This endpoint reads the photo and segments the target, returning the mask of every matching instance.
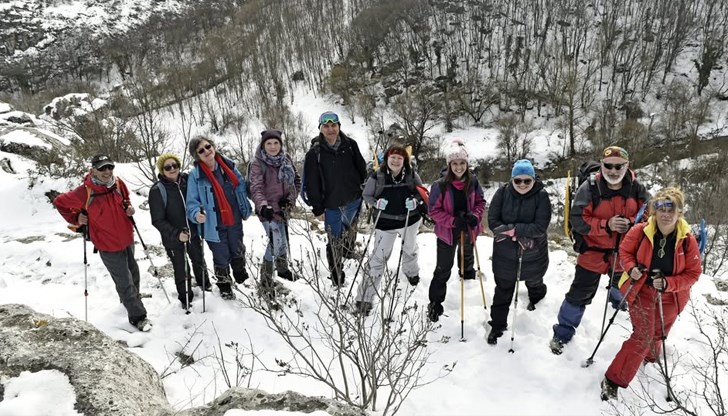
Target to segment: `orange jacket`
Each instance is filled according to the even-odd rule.
[[[696,239],[690,232],[690,228],[686,221],[681,218],[676,225],[677,235],[674,260],[674,274],[666,277],[668,285],[663,296],[674,296],[678,309],[678,313],[683,310],[689,299],[690,289],[700,276],[702,271],[699,249]],[[624,271],[620,283],[620,290],[625,294],[630,285],[626,282],[630,279],[627,272],[639,264],[647,267],[651,264],[654,246],[654,237],[657,231],[654,216],[650,216],[647,223],[637,224],[626,234],[621,244],[619,253]],[[633,302],[641,290],[653,289],[649,286],[645,286],[646,278],[644,276],[633,282],[634,287],[627,298],[628,303]],[[683,242],[687,238],[687,243]]]

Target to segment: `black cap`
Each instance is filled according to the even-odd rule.
[[[92,167],[96,169],[109,165],[114,166],[114,163],[112,159],[107,155],[95,155],[91,160]]]
[[[277,139],[282,146],[282,136],[283,132],[279,130],[275,129],[267,129],[269,130],[262,131],[261,134],[261,144],[263,144],[268,140],[272,138]]]

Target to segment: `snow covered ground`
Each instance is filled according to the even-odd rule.
[[[454,270],[439,327],[430,337],[428,347],[432,353],[426,377],[435,377],[443,366],[458,362],[451,374],[412,392],[399,411],[403,415],[586,415],[611,414],[639,406],[640,400],[633,390],[619,390],[623,404],[603,403],[599,397],[599,383],[607,366],[631,330],[626,313],[620,313],[590,367],[584,369],[581,364],[590,355],[599,337],[605,292],[601,289],[572,342],[560,357],[552,355],[548,347],[556,314],[573,276],[574,258],[570,251],[552,246],[550,266],[545,278],[549,292],[533,313],[525,310],[527,299],[525,287],[521,286],[517,321],[495,347],[485,344],[488,317],[483,308],[478,281],[465,283],[465,342],[460,342],[459,283]],[[88,320],[113,338],[124,341],[159,372],[173,372],[163,380],[170,402],[178,409],[204,404],[227,389],[212,359],[203,359],[191,367],[180,369],[173,356],[189,338],[201,343],[196,359],[210,353],[217,346],[216,330],[222,342],[252,343],[263,359],[271,362],[276,357],[290,357],[290,352],[257,314],[241,308],[239,303],[222,301],[217,294],[207,297],[204,314],[199,290],[189,316],[177,305],[172,277],[165,274],[162,281],[174,303],[168,305],[156,279],[149,272],[149,263],[137,242],[136,256],[142,271],[142,291],[154,295],[144,301],[155,327],[148,334],[133,332],[101,260],[88,249]],[[0,258],[0,303],[21,303],[54,316],[84,318],[84,273],[82,240],[66,229],[65,224],[43,194],[51,189],[64,190],[77,185],[79,181],[45,179],[29,189],[25,173],[15,175],[0,171],[0,200],[4,201],[0,221],[0,239],[3,249]],[[5,382],[5,400],[0,403],[0,415],[54,414],[74,416],[72,388],[60,373],[47,372],[35,375],[25,374]],[[293,390],[309,395],[331,396],[326,387],[308,379],[255,371],[249,385],[270,392]],[[694,341],[698,334],[692,317],[684,312],[676,323],[667,344],[668,355],[704,352]],[[435,262],[435,234],[422,232],[419,236],[421,280],[411,299],[424,306]],[[263,255],[265,232],[255,216],[245,222],[245,243],[255,258]],[[482,269],[488,277],[485,288],[488,306],[492,300],[493,284],[489,257],[492,250],[492,239],[482,236],[478,241]],[[147,245],[160,245],[159,233],[151,225],[148,212],[138,208],[135,217]],[[692,300],[705,307],[704,294],[717,294],[711,278],[705,275],[693,288]],[[310,290],[303,282],[285,283],[308,310],[312,309]],[[0,152],[0,158],[9,158],[17,172],[25,172],[34,166],[15,155]],[[652,364],[638,372],[638,380],[659,379],[657,368]],[[659,402],[664,401],[664,387],[654,381],[646,388]],[[135,167],[119,164],[116,171],[122,178],[135,176]],[[56,400],[33,400],[39,392],[51,390]],[[676,377],[676,391],[686,388],[689,377]],[[262,415],[268,412],[229,411],[227,415]],[[153,255],[153,262],[158,268],[168,261],[163,255]],[[133,194],[132,201],[137,208],[147,197]],[[352,260],[347,261],[347,274],[351,277],[357,264]],[[302,240],[293,236],[292,253]],[[515,353],[508,353],[512,334]],[[389,265],[394,270],[397,256],[393,255]],[[298,220],[291,228],[306,226]],[[213,263],[207,249],[208,264]]]

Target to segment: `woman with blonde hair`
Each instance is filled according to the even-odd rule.
[[[635,225],[625,236],[619,251],[624,273],[620,282],[620,288],[625,295],[633,328],[630,338],[626,340],[609,367],[601,384],[601,400],[617,399],[617,387],[627,388],[643,362],[655,362],[659,357],[662,347],[662,339],[667,336],[678,315],[689,301],[690,289],[702,273],[698,244],[683,216],[684,204],[684,194],[678,188],[670,187],[657,192],[650,202],[650,214],[647,222]]]

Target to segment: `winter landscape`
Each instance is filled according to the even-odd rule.
[[[499,90],[500,98],[478,116],[439,108],[432,115],[418,100],[430,95],[434,101],[447,102],[447,77],[432,82],[434,90],[418,89],[410,79],[398,83],[399,95],[371,93],[392,80],[384,78],[345,92],[337,86],[359,83],[352,73],[337,78],[325,74],[347,53],[337,50],[315,64],[302,60],[288,68],[266,68],[286,81],[236,79],[245,85],[266,85],[254,93],[241,93],[242,87],[215,80],[217,87],[170,98],[145,94],[174,71],[155,78],[152,56],[124,68],[119,60],[112,71],[96,80],[93,93],[70,82],[51,97],[39,93],[60,82],[55,74],[45,87],[36,78],[24,85],[12,68],[35,74],[23,56],[39,52],[15,45],[11,53],[5,31],[0,102],[0,242],[0,318],[6,305],[21,304],[54,318],[84,320],[112,339],[113,343],[149,364],[160,380],[166,413],[244,415],[356,414],[449,415],[726,415],[728,372],[726,229],[722,196],[726,190],[726,129],[728,122],[726,55],[718,55],[705,85],[700,78],[705,39],[726,28],[726,4],[703,1],[688,12],[698,22],[709,7],[725,23],[703,33],[695,28],[667,70],[662,60],[651,72],[661,86],[624,93],[650,83],[644,78],[603,81],[609,88],[589,93],[596,102],[625,84],[611,112],[599,110],[597,104],[583,105],[584,89],[557,110],[534,96],[522,99],[515,93],[527,87]],[[295,162],[302,162],[319,115],[328,109],[342,116],[341,130],[356,140],[368,161],[396,135],[422,151],[417,156],[423,179],[430,184],[444,163],[442,150],[454,137],[463,140],[489,200],[508,178],[513,159],[530,158],[547,186],[553,209],[549,238],[550,264],[544,279],[549,291],[533,312],[525,310],[528,299],[521,285],[517,309],[511,308],[508,330],[495,346],[485,343],[494,286],[491,269],[492,233],[487,231],[478,238],[479,268],[484,274],[485,305],[479,280],[465,282],[462,300],[456,267],[448,284],[445,313],[436,324],[427,321],[428,288],[435,266],[436,238],[430,227],[423,227],[417,237],[421,282],[412,288],[403,274],[395,278],[400,243],[396,242],[384,286],[393,294],[364,320],[351,314],[349,296],[366,272],[370,226],[363,218],[357,238],[360,257],[346,260],[347,284],[336,290],[327,278],[323,225],[300,200],[290,223],[292,261],[303,278],[295,282],[277,280],[290,291],[275,309],[261,300],[255,287],[268,238],[256,215],[243,223],[250,278],[236,289],[238,300],[222,300],[216,290],[204,296],[197,286],[189,315],[178,305],[170,264],[149,215],[147,201],[156,155],[168,150],[179,155],[189,169],[186,143],[196,134],[211,134],[245,174],[246,163],[264,128],[281,127]],[[601,401],[599,381],[632,328],[627,313],[619,312],[589,366],[583,365],[598,344],[605,311],[606,277],[573,340],[558,357],[550,352],[551,328],[574,275],[575,254],[563,231],[566,174],[614,140],[634,153],[637,178],[652,192],[673,183],[687,191],[688,219],[696,232],[700,218],[709,221],[705,272],[692,289],[691,302],[678,319],[666,341],[668,372],[676,400],[666,401],[665,375],[658,364],[644,364],[629,389],[620,389],[618,401]],[[91,246],[70,230],[51,203],[51,196],[78,186],[94,153],[119,146],[115,173],[129,185],[140,234],[135,234],[136,258],[142,271],[141,291],[154,328],[141,333],[129,324],[108,272]],[[15,374],[9,351],[0,351],[0,416],[77,415],[77,394],[69,377],[54,367]],[[41,6],[39,2],[11,2],[0,7],[20,20],[27,11],[37,27],[58,28],[72,22],[96,34],[99,25],[114,35],[145,24],[156,14],[142,5],[120,2],[114,6],[76,2]],[[346,410],[251,410],[227,408],[206,414],[204,408],[231,388],[258,389],[271,395],[290,391],[349,404]],[[515,19],[549,3],[536,1],[531,9],[498,4],[446,2],[427,6],[444,11],[450,22],[492,13],[499,10]],[[363,24],[358,19],[378,17],[377,2],[310,2],[293,8],[341,7],[344,27]],[[677,105],[666,104],[667,84],[686,77],[686,107],[704,108],[702,115],[676,121]],[[231,20],[276,16],[282,22],[296,21],[281,7],[252,12],[253,5],[221,5]],[[257,41],[281,46],[259,51],[264,58],[242,57],[243,62],[271,62],[288,52],[280,37]],[[402,33],[421,33],[406,13],[424,13],[416,1],[395,10]],[[463,88],[475,57],[465,58],[451,69]],[[127,97],[137,111],[125,120],[112,107],[119,95]],[[636,4],[617,2],[633,16],[664,23]],[[377,391],[360,376],[368,364],[379,370]],[[391,342],[391,348],[374,356],[365,346],[374,341]],[[602,21],[615,10],[598,2],[589,7]],[[184,16],[185,2],[164,2],[172,16]],[[313,12],[301,12],[331,33],[341,28],[322,24]],[[572,74],[586,79],[594,76],[586,63]],[[467,27],[445,35],[446,39],[471,36]],[[528,65],[520,61],[524,71],[505,71],[518,84]],[[290,24],[284,28],[292,44],[299,29]],[[131,149],[121,141],[126,133],[138,137]],[[628,102],[636,104],[642,114],[628,116]],[[357,351],[360,362],[350,359],[342,345]],[[292,81],[297,68],[307,74],[306,81]],[[396,96],[418,103],[407,111]],[[562,34],[577,27],[564,17]],[[381,48],[388,49],[397,38],[383,38]],[[655,2],[654,9],[664,13],[667,2]],[[365,95],[376,98],[372,107],[363,104]],[[50,32],[43,45],[58,43]],[[93,127],[78,120],[103,120]],[[279,87],[277,99],[263,98]],[[140,243],[140,236],[150,249],[147,256]],[[190,45],[181,55],[198,53]],[[586,56],[586,46],[571,45]],[[565,33],[565,48],[574,38]],[[569,119],[569,108],[581,115]],[[577,12],[563,14],[578,21]],[[657,22],[650,33],[658,36]]]

